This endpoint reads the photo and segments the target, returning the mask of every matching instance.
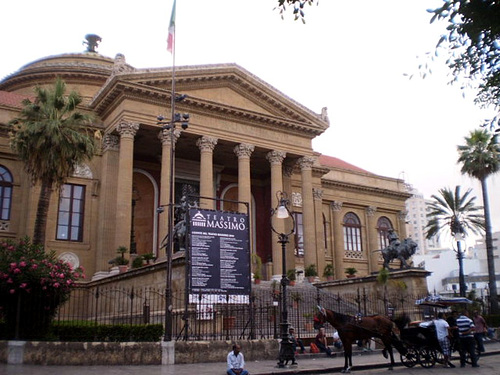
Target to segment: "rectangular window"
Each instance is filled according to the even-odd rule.
[[[303,228],[303,218],[302,213],[293,213],[295,221],[295,230],[294,235],[295,241],[295,255],[301,257],[305,256],[304,255]]]
[[[72,184],[64,184],[61,189],[60,196],[58,214],[58,218],[56,240],[82,242],[83,238],[83,224],[85,195],[85,186]]]

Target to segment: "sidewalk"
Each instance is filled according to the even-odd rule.
[[[0,375],[70,375],[74,374],[83,375],[95,374],[118,375],[183,375],[187,374],[204,375],[225,375],[225,363],[199,363],[197,364],[184,364],[164,366],[43,366],[21,365],[6,365],[0,364]],[[343,366],[344,360],[342,352],[337,352],[335,357],[304,355],[297,355],[298,366],[283,368],[277,368],[277,360],[255,361],[247,362],[246,367],[252,375],[274,375],[307,374],[339,373]],[[388,367],[389,361],[383,357],[379,349],[372,352],[360,352],[353,356],[353,370],[384,369]],[[492,370],[485,362],[493,355],[500,360],[500,342],[494,341],[485,342],[486,352],[481,358],[479,364],[483,361],[484,365],[478,369],[474,369],[474,374],[490,374]],[[407,375],[424,369],[417,365],[414,370],[404,368],[400,361],[399,354],[395,353],[396,368],[400,371],[404,370]],[[472,368],[460,369],[456,357],[453,361],[458,369],[445,369],[437,366],[433,367],[442,374],[452,374],[458,370],[469,370]]]

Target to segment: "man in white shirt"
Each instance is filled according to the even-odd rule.
[[[433,321],[436,331],[437,338],[443,353],[444,361],[444,367],[450,367],[454,368],[455,366],[450,362],[451,350],[450,344],[449,337],[450,332],[449,331],[450,327],[448,323],[444,318],[444,314],[440,312],[437,316],[437,318]]]
[[[229,352],[227,356],[227,375],[249,375],[248,371],[244,369],[245,363],[243,353],[241,353],[241,347],[236,343],[233,347],[233,351]]]

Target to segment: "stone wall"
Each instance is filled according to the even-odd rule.
[[[195,363],[218,362],[225,363],[227,354],[232,349],[233,341],[215,341],[211,342],[203,341],[173,342],[173,363],[165,359],[161,342],[147,343],[137,343],[133,342],[119,343],[85,342],[34,342],[12,341],[0,341],[0,363],[44,365],[150,365]],[[252,340],[238,342],[242,347],[243,352],[247,361],[270,359],[277,359],[279,350],[278,340]]]

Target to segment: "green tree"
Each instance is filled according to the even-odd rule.
[[[448,24],[446,34],[442,35],[436,47],[436,55],[441,50],[445,50],[448,55],[446,63],[457,81],[459,77],[465,78],[469,83],[477,85],[479,89],[476,99],[477,104],[492,105],[500,109],[500,3],[496,0],[443,0],[443,5],[439,8],[427,10],[432,14],[431,23],[437,20],[444,20]],[[500,118],[497,116],[490,122],[491,126],[500,126]]]
[[[481,212],[482,208],[475,205],[476,196],[470,197],[472,189],[468,189],[466,193],[461,195],[460,186],[456,186],[454,193],[451,189],[445,188],[439,190],[440,196],[436,195],[431,196],[432,201],[429,207],[430,209],[427,215],[428,221],[426,227],[426,238],[429,239],[435,236],[438,238],[443,233],[449,233],[453,236],[458,235],[467,235],[468,232],[478,235],[484,230],[484,221]],[[462,253],[460,247],[460,243],[457,243],[459,264],[460,280],[460,295],[465,297],[465,283],[463,274]]]
[[[91,115],[77,111],[77,107],[82,101],[81,97],[74,91],[66,96],[66,86],[62,79],[58,78],[53,87],[47,89],[37,86],[34,100],[26,99],[22,102],[23,106],[20,116],[10,122],[10,144],[12,149],[24,163],[25,170],[30,175],[32,182],[41,184],[41,193],[38,201],[33,240],[34,244],[44,245],[48,209],[51,195],[54,188],[60,187],[73,172],[76,166],[93,156],[95,147],[93,138],[88,136],[82,125],[89,123],[92,119]]]
[[[497,136],[490,133],[485,129],[472,130],[469,136],[465,138],[465,145],[459,145],[458,148],[459,155],[458,162],[462,164],[461,173],[466,174],[480,181],[482,191],[485,227],[485,240],[488,265],[488,274],[490,294],[490,306],[492,313],[499,314],[498,297],[495,270],[492,235],[491,220],[489,202],[489,196],[487,186],[487,178],[500,170],[500,146],[498,142]]]

